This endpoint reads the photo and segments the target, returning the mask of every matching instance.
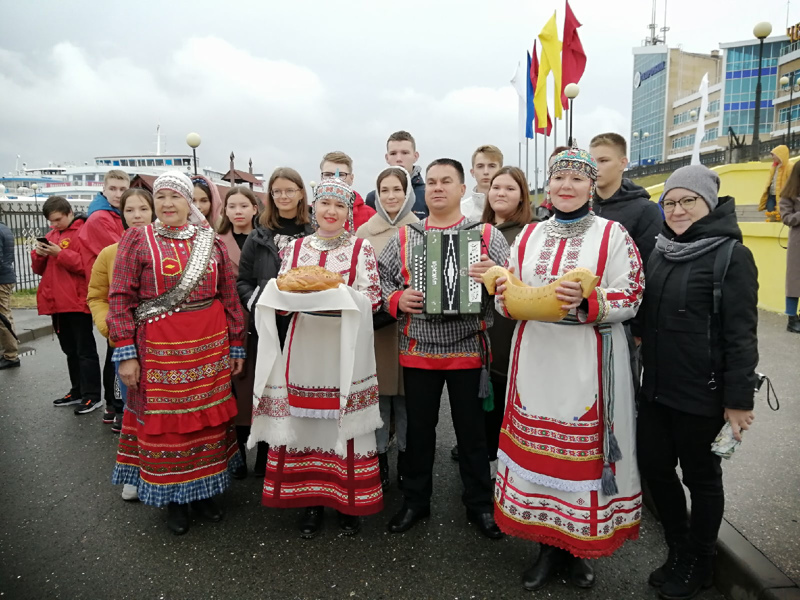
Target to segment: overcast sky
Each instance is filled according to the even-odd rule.
[[[155,129],[160,122],[168,152],[188,152],[184,136],[194,130],[203,138],[198,153],[201,165],[226,170],[231,149],[243,170],[251,156],[256,170],[268,174],[277,166],[295,166],[307,181],[319,178],[318,163],[323,152],[342,149],[355,159],[356,188],[364,194],[374,187],[374,178],[384,165],[385,139],[393,130],[406,129],[416,137],[421,165],[443,155],[469,162],[473,148],[488,142],[500,146],[509,164],[517,164],[517,98],[509,82],[518,63],[555,9],[561,37],[564,7],[562,0],[432,0],[389,3],[381,0],[206,1],[152,0],[125,3],[76,0],[0,0],[3,28],[0,40],[0,172],[12,171],[18,153],[29,166],[90,160],[95,156],[155,152]],[[574,117],[575,136],[583,143],[604,130],[629,134],[633,48],[647,36],[652,2],[644,0],[571,0],[588,60]],[[771,21],[774,35],[785,32],[788,5],[785,0],[706,2],[695,0],[669,0],[667,44],[706,54],[721,42],[750,39],[755,22]],[[790,22],[800,21],[800,1],[789,7]],[[657,23],[663,27],[663,0],[659,0]],[[559,138],[563,144],[564,126],[559,123]]]

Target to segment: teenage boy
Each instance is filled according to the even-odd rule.
[[[482,216],[492,178],[503,166],[503,155],[498,147],[491,145],[483,145],[476,149],[472,156],[472,166],[470,173],[476,181],[476,185],[471,192],[467,193],[461,201],[461,212],[469,220],[481,222]]]
[[[0,314],[2,322],[0,326],[0,370],[19,367],[21,363],[18,357],[18,341],[14,332],[14,322],[10,304],[10,300],[16,281],[14,266],[15,260],[15,248],[14,235],[4,223],[0,222]]]
[[[443,158],[431,162],[426,173],[426,201],[431,215],[420,223],[402,227],[379,255],[379,270],[385,306],[388,312],[400,321],[399,348],[406,395],[408,424],[403,483],[404,504],[387,525],[390,533],[402,533],[430,514],[437,426],[442,392],[446,383],[460,456],[459,467],[464,490],[462,496],[469,520],[477,524],[486,537],[497,539],[503,536],[493,518],[493,494],[486,441],[481,392],[482,371],[488,367],[490,349],[486,330],[493,324],[494,308],[486,291],[482,289],[482,306],[479,314],[450,316],[443,318],[422,318],[423,294],[411,287],[410,274],[403,257],[409,257],[413,247],[422,243],[428,230],[451,231],[474,229],[481,232],[481,261],[469,268],[469,276],[477,280],[483,272],[495,264],[506,264],[509,248],[502,234],[491,225],[466,221],[461,214],[461,200],[465,191],[463,167],[459,161]]]
[[[346,182],[352,190],[354,178],[352,158],[343,152],[335,151],[324,155],[320,164],[320,172],[321,179],[334,177],[338,174],[339,178]],[[355,197],[353,208],[354,233],[361,225],[365,223],[376,213],[375,209],[366,205],[363,198],[354,190],[353,191]],[[349,228],[348,223],[345,228]]]
[[[53,196],[43,203],[43,214],[50,224],[52,230],[45,236],[46,242],[38,241],[32,252],[32,269],[41,279],[37,292],[37,306],[40,315],[50,315],[62,350],[66,356],[71,389],[65,396],[54,401],[54,406],[78,405],[74,411],[76,415],[91,412],[100,407],[100,367],[90,312],[86,302],[87,282],[80,253],[80,232],[86,219],[82,216],[75,216],[69,203],[63,196]]]
[[[87,282],[91,280],[92,268],[100,251],[108,246],[119,242],[124,232],[121,214],[119,209],[121,196],[129,188],[130,178],[126,172],[119,170],[111,170],[106,173],[102,192],[97,194],[90,204],[88,210],[88,217],[79,235],[82,261]],[[105,404],[103,423],[114,423],[115,414],[121,422],[124,406],[121,399],[116,398],[114,392],[115,370],[111,357],[114,349],[106,342],[107,346],[102,375]]]
[[[642,263],[646,267],[649,257],[655,246],[655,242],[663,223],[663,218],[657,203],[651,201],[649,193],[642,187],[622,176],[629,161],[626,156],[627,146],[625,139],[617,133],[604,133],[594,137],[590,144],[590,153],[597,164],[598,174],[593,209],[596,215],[621,223],[632,237],[640,252]]]
[[[393,133],[388,138],[385,159],[389,166],[402,166],[411,176],[411,183],[415,193],[416,200],[412,212],[421,220],[428,216],[428,208],[426,204],[425,186],[420,167],[415,164],[419,157],[414,138],[410,133],[401,130]],[[375,209],[376,194],[374,190],[367,195],[366,204]]]

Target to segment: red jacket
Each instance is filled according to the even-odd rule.
[[[354,229],[353,233],[358,230],[358,228],[369,220],[376,212],[376,210],[365,204],[364,199],[356,192],[354,192],[355,198],[353,209],[353,213]]]
[[[91,279],[92,268],[97,257],[104,248],[120,241],[124,232],[121,218],[117,213],[106,210],[95,210],[88,218],[80,233],[80,252],[87,282]]]
[[[87,282],[80,253],[79,231],[85,223],[82,216],[77,218],[63,231],[51,230],[45,237],[51,242],[60,246],[62,250],[55,256],[39,256],[32,250],[32,270],[42,278],[37,291],[37,305],[39,315],[50,315],[59,313],[76,312],[89,313],[90,311],[86,302],[87,290]]]

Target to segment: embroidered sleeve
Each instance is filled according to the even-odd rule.
[[[605,248],[600,248],[601,259],[605,255],[605,266],[601,283],[589,297],[584,309],[579,308],[577,312],[578,319],[583,323],[623,322],[633,318],[636,314],[642,299],[644,288],[644,274],[639,253],[634,242],[622,225],[613,223],[607,242],[603,241]]]
[[[116,346],[132,345],[135,333],[134,312],[139,303],[141,278],[144,266],[144,253],[147,247],[143,228],[130,228],[120,242],[114,264],[114,269],[109,294],[109,309],[106,320],[109,328],[109,337]]]
[[[380,279],[377,260],[374,249],[368,240],[364,239],[357,261],[357,270],[354,288],[363,293],[368,297],[372,305],[373,312],[377,312],[382,307],[382,301]]]
[[[278,275],[282,275],[292,268],[292,262],[295,246],[297,244],[303,244],[303,238],[299,238],[294,240],[285,246],[285,247],[281,254],[282,261]]]
[[[404,287],[401,271],[401,250],[399,233],[407,228],[402,228],[389,241],[378,258],[378,267],[381,291],[385,309],[396,319],[399,315],[399,299]]]
[[[215,251],[219,276],[218,285],[218,295],[225,309],[228,327],[228,333],[231,346],[239,346],[243,344],[245,329],[245,322],[243,310],[240,302],[233,273],[233,267],[224,244],[218,237],[215,241]]]

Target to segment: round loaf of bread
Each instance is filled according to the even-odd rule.
[[[287,292],[306,292],[321,291],[335,288],[340,284],[345,283],[341,275],[337,274],[319,266],[304,266],[294,268],[285,273],[277,278],[277,286],[279,290]]]

